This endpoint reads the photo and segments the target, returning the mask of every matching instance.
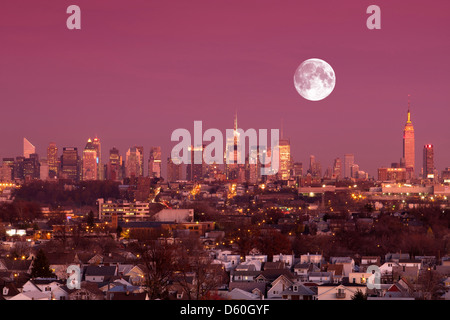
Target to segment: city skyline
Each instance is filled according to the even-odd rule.
[[[111,148],[106,161],[102,163],[101,145],[100,138],[96,137],[93,139],[89,138],[86,145],[78,155],[80,180],[120,180],[125,177],[136,176],[147,176],[155,178],[164,178],[169,180],[171,175],[168,161],[163,167],[161,146],[151,146],[148,158],[145,157],[145,148],[141,146],[134,146],[127,149],[124,158],[116,147]],[[303,173],[309,173],[313,178],[336,179],[340,180],[349,178],[358,179],[378,178],[385,177],[385,171],[396,172],[401,168],[406,168],[406,180],[423,176],[423,180],[430,174],[437,177],[441,173],[435,168],[434,146],[426,143],[423,147],[423,162],[416,165],[414,152],[415,148],[415,141],[414,130],[411,117],[410,104],[408,104],[407,117],[403,132],[403,143],[402,156],[399,162],[391,162],[390,166],[378,166],[376,174],[370,175],[356,162],[354,154],[344,154],[343,159],[339,156],[333,159],[333,165],[322,164],[320,160],[314,155],[309,155],[309,169]],[[55,175],[54,173],[64,169],[62,165],[66,149],[71,150],[79,148],[64,147],[61,156],[58,155],[58,147],[54,142],[50,142],[47,148],[47,158],[39,156],[34,147],[27,138],[23,138],[23,157],[19,155],[3,158],[3,162],[9,167],[9,162],[19,159],[35,158],[41,162],[41,179],[44,180]],[[278,175],[279,180],[286,180],[299,176],[295,169],[296,164],[305,169],[307,165],[292,158],[290,139],[280,138],[279,143],[279,159],[280,165]],[[246,171],[252,172],[253,169],[235,165],[235,169],[231,169],[233,165],[213,166],[222,171],[227,180],[234,180]],[[194,173],[193,169],[196,165],[185,164],[186,168],[176,169],[184,172],[178,178],[182,180],[197,180],[208,171],[205,161],[203,159],[202,173]],[[223,151],[226,156],[228,143],[234,144],[234,156],[230,154],[235,160],[241,143],[238,130],[242,130],[237,123],[237,111],[234,116],[234,141],[229,141]],[[111,165],[118,163],[120,157],[120,163],[124,160],[123,177],[116,172],[112,178]],[[258,151],[251,148],[251,150],[242,150],[246,155],[246,164],[250,155],[255,152],[254,156],[258,159]],[[61,159],[61,167],[58,166],[58,159]],[[414,172],[415,167],[419,168],[420,172]],[[247,177],[248,181],[253,181],[251,177]],[[448,170],[446,166],[441,172]],[[137,171],[130,175],[130,171]],[[259,163],[255,168],[261,167]],[[147,169],[145,163],[149,164]],[[232,170],[236,171],[233,175]]]
[[[440,0],[424,7],[421,1],[412,1],[407,4],[382,3],[382,29],[370,31],[365,26],[367,5],[355,0],[338,4],[334,1],[322,1],[305,5],[291,0],[280,6],[270,1],[259,2],[257,8],[252,4],[233,1],[213,6],[200,0],[201,6],[192,7],[179,1],[170,1],[157,7],[150,4],[131,2],[126,5],[111,0],[106,11],[102,3],[78,2],[83,12],[83,29],[78,33],[69,33],[64,24],[66,4],[56,4],[50,8],[28,1],[25,7],[14,3],[4,4],[5,47],[0,64],[0,93],[5,118],[21,120],[5,122],[1,129],[0,158],[21,155],[21,140],[26,137],[35,145],[38,154],[44,155],[49,142],[54,141],[59,148],[73,146],[81,150],[88,137],[97,135],[102,141],[104,151],[116,146],[123,156],[130,146],[142,145],[145,149],[157,145],[162,147],[162,159],[166,159],[171,146],[170,133],[177,128],[191,128],[194,120],[202,120],[206,126],[224,130],[231,127],[233,110],[238,110],[241,128],[278,128],[283,118],[284,136],[289,138],[294,161],[306,164],[310,155],[315,155],[325,169],[338,157],[352,153],[361,169],[375,176],[377,168],[399,161],[401,155],[401,136],[410,93],[415,133],[416,175],[420,172],[423,145],[433,144],[435,151],[435,166],[439,172],[450,165],[450,151],[445,122],[450,115],[447,76],[450,66],[444,63],[450,52],[448,41],[450,23],[444,14],[450,10],[450,3]],[[301,62],[312,57],[324,58],[336,70],[337,80],[335,91],[322,102],[308,102],[297,94],[292,82],[293,73]]]

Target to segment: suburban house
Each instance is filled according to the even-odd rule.
[[[317,286],[318,293],[317,291],[317,300],[351,300],[354,295],[358,292],[358,290],[365,294],[367,293],[367,288],[365,285],[351,284],[347,284],[345,285],[341,284],[337,285],[326,284]]]
[[[330,263],[333,264],[343,265],[343,272],[342,276],[344,277],[348,277],[350,273],[354,271],[355,267],[355,264],[354,259],[353,259],[349,257],[331,257],[330,259]]]
[[[333,273],[331,272],[310,272],[308,275],[308,281],[320,284],[329,284],[333,283]]]
[[[117,272],[118,270],[117,266],[86,266],[84,272],[84,280],[90,282],[103,282],[107,281],[112,277],[117,276]]]
[[[300,282],[295,282],[289,287],[281,293],[282,298],[286,300],[315,300],[317,295],[314,291],[306,286]]]
[[[271,283],[271,287],[268,289],[267,294],[267,298],[270,299],[281,299],[282,297],[282,293],[294,284],[294,283],[293,279],[288,277],[284,275],[281,275]]]

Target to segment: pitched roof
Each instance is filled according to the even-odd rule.
[[[116,266],[87,266],[85,270],[85,276],[114,276],[116,272]]]
[[[229,287],[229,289],[230,291],[234,289],[234,288],[238,288],[245,291],[250,292],[251,292],[256,289],[257,289],[264,294],[266,290],[266,284],[263,282],[258,282],[252,281],[254,282],[230,282]]]
[[[284,269],[285,267],[285,265],[283,261],[279,261],[277,262],[265,262],[263,266],[264,270],[277,269]]]
[[[282,292],[281,291],[281,295],[315,295],[316,293],[309,288],[299,283],[294,283],[294,284]],[[298,287],[296,291],[294,291],[294,286]]]
[[[115,292],[110,294],[110,300],[146,300],[147,294],[146,292],[139,293],[127,292]]]
[[[6,266],[7,270],[23,271],[24,272],[28,271],[32,262],[33,261],[28,260],[24,260],[18,259],[17,260],[11,259],[2,259],[3,264]]]
[[[290,270],[286,269],[268,269],[270,270],[265,270],[260,273],[261,276],[270,281],[272,281],[276,280],[279,276],[284,275],[287,279],[292,280],[297,278]]]
[[[325,272],[334,272],[334,275],[337,276],[341,276],[344,274],[343,269],[343,265],[341,264],[327,264],[322,267],[322,270]]]

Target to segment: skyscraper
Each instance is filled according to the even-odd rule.
[[[141,176],[142,169],[141,171],[142,160],[143,156],[140,151],[142,147],[138,147],[134,146],[128,150],[126,154],[125,169],[125,173],[128,178],[134,177],[136,178],[140,176]]]
[[[322,170],[321,163],[318,161],[316,159],[314,155],[311,155],[310,158],[310,166],[309,170],[308,170],[313,179],[321,179],[322,177]]]
[[[167,181],[170,182],[175,182],[182,179],[182,164],[174,164],[171,157],[168,157],[167,162]]]
[[[423,149],[423,178],[426,179],[434,179],[435,177],[434,156],[434,150],[433,145],[429,144],[426,144]]]
[[[25,158],[29,158],[30,156],[30,154],[34,154],[36,151],[35,146],[29,142],[26,138],[23,138],[23,155]]]
[[[344,178],[351,178],[351,169],[354,164],[354,155],[352,154],[345,154],[344,157]]]
[[[64,147],[63,152],[61,158],[61,172],[60,177],[64,179],[70,179],[76,181],[78,181],[80,177],[79,174],[79,160],[78,151],[76,147]]]
[[[104,168],[102,162],[101,150],[101,146],[100,139],[97,137],[95,137],[92,142],[92,144],[94,147],[96,151],[96,155],[97,171],[97,180],[104,180]]]
[[[139,151],[140,155],[139,166],[139,172],[138,176],[144,177],[144,147],[142,146],[136,146],[135,148]]]
[[[293,165],[293,175],[295,178],[299,178],[303,176],[303,164],[300,162],[294,162]]]
[[[110,149],[110,153],[107,173],[107,178],[111,180],[116,181],[122,180],[122,157],[121,157],[118,149],[114,147]]]
[[[148,163],[148,176],[152,178],[161,178],[161,164],[162,166],[161,157],[161,147],[159,146],[157,147],[151,147],[150,152]]]
[[[403,155],[405,166],[407,170],[410,174],[409,178],[414,177],[415,165],[415,144],[414,129],[411,121],[410,104],[409,102],[408,104],[407,121],[404,128],[403,135]]]
[[[291,174],[292,164],[291,158],[290,141],[287,139],[280,139],[279,142],[279,176],[281,180],[289,180]]]
[[[40,180],[44,180],[42,181],[48,180],[49,176],[49,171],[48,160],[46,159],[41,159],[40,162]]]
[[[3,161],[2,166],[0,169],[0,181],[6,182],[10,182],[13,181],[14,177],[14,158],[3,158]]]
[[[226,178],[230,180],[234,180],[238,178],[239,170],[239,166],[238,161],[241,157],[241,151],[240,134],[238,130],[237,117],[237,113],[235,114],[234,123],[233,136],[226,137],[225,155],[224,153],[225,163],[225,170]]]
[[[203,171],[205,164],[203,157],[204,146],[202,146],[196,147],[192,146],[188,149],[191,153],[191,162],[186,165],[186,179],[189,181],[198,181],[203,179]]]
[[[336,158],[334,161],[333,168],[332,179],[335,179],[340,180],[342,177],[342,162],[340,158]]]
[[[87,143],[83,151],[82,162],[82,180],[98,180],[98,159],[96,147],[91,139],[88,139]]]
[[[39,179],[40,177],[40,167],[39,158],[38,154],[34,153],[33,153],[29,155],[29,157],[24,159],[23,162],[23,172],[24,178],[30,180],[35,179]]]
[[[58,149],[55,142],[51,142],[48,147],[47,150],[47,160],[49,172],[48,171],[49,178],[53,178],[58,176],[59,169],[58,158],[57,152],[58,154]]]
[[[13,172],[14,179],[24,179],[24,163],[25,157],[18,156],[15,161],[14,164],[14,174]]]

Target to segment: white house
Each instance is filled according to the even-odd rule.
[[[92,282],[103,282],[114,276],[117,276],[117,270],[118,270],[117,266],[87,266],[85,270],[85,281]]]
[[[10,300],[51,300],[51,296],[50,292],[32,291],[27,291],[29,292],[24,292],[20,293],[9,299]]]
[[[300,262],[301,264],[308,263],[313,263],[317,265],[321,264],[323,261],[323,256],[320,254],[312,254],[306,253],[308,254],[301,255],[300,258]]]
[[[267,255],[246,255],[245,258],[245,262],[253,261],[254,260],[258,260],[262,264],[266,262],[267,262]]]
[[[320,284],[329,283],[333,283],[333,273],[331,272],[309,272],[308,275],[308,281]]]
[[[294,260],[294,255],[286,255],[279,253],[281,254],[275,255],[273,255],[273,262],[277,262],[280,261],[284,262],[287,268],[291,268],[293,266]]]
[[[330,259],[330,263],[335,264],[339,264],[343,265],[343,275],[344,277],[348,277],[350,273],[354,271],[355,269],[355,263],[353,259],[349,257],[331,257]]]
[[[271,283],[271,287],[267,292],[267,299],[282,299],[282,293],[294,284],[294,282],[285,276],[281,275]]]
[[[50,299],[57,300],[67,300],[69,293],[64,289],[65,281],[59,281],[55,279],[38,278],[36,279],[30,280],[25,283],[22,288],[22,293],[28,293],[39,292],[47,294],[50,296]]]
[[[358,272],[353,272],[349,274],[349,283],[356,284],[366,284],[368,278],[372,276],[372,273]]]
[[[390,262],[386,262],[379,267],[382,276],[383,275],[391,275],[393,272],[394,267],[398,267],[399,266],[397,262],[391,261]]]
[[[367,287],[364,285],[351,284],[345,285],[341,284],[337,285],[325,285],[317,286],[318,291],[317,294],[317,300],[351,300],[354,295],[360,290],[362,293],[367,294]]]
[[[235,288],[230,291],[218,291],[218,294],[224,298],[224,299],[231,300],[260,300],[264,298],[259,295],[259,294],[248,292],[238,288]]]

